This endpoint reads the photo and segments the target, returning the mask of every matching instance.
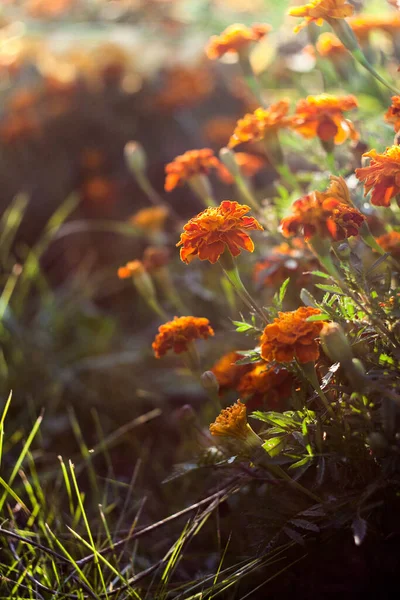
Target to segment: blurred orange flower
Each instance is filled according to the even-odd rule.
[[[211,424],[209,428],[212,436],[231,437],[244,441],[247,439],[249,432],[247,421],[247,415],[246,406],[238,400],[235,404],[221,411],[215,422]]]
[[[396,196],[400,191],[400,146],[396,145],[386,148],[385,152],[381,154],[374,149],[362,155],[371,158],[370,164],[365,167],[356,169],[355,174],[360,181],[364,182],[365,190],[365,195],[372,189],[371,203],[376,206],[383,206],[388,207],[392,198]]]
[[[170,252],[168,248],[164,247],[152,246],[148,246],[145,250],[143,256],[143,262],[146,268],[149,272],[154,271],[161,268],[166,266],[170,261]]]
[[[217,207],[210,207],[191,219],[185,226],[177,246],[181,246],[180,253],[181,260],[187,264],[197,257],[201,260],[209,260],[213,265],[227,249],[234,256],[238,256],[243,249],[253,253],[254,245],[246,231],[264,229],[254,217],[245,216],[251,209],[246,205],[242,205],[234,201],[225,200]]]
[[[388,109],[384,116],[385,122],[393,124],[396,134],[400,129],[400,96],[395,96],[391,97],[392,103]]]
[[[304,17],[304,21],[294,29],[296,33],[306,26],[311,22],[315,22],[320,27],[325,19],[328,23],[330,19],[342,19],[351,16],[354,11],[354,7],[345,0],[311,0],[310,2],[302,6],[291,8],[288,14],[295,17]]]
[[[255,395],[263,396],[268,393],[268,402],[276,403],[281,398],[287,397],[290,393],[293,381],[293,377],[288,370],[265,362],[260,362],[251,370],[242,377],[238,389],[239,394],[244,398]]]
[[[303,275],[303,270],[309,270],[317,266],[316,260],[300,238],[294,239],[294,247],[289,246],[286,242],[272,248],[270,254],[265,258],[256,263],[253,270],[253,278],[258,285],[274,287],[278,286],[289,277],[296,275],[298,279],[297,283],[306,281],[307,275]]]
[[[218,381],[220,394],[228,390],[232,390],[237,389],[240,379],[251,367],[251,365],[238,365],[235,363],[243,357],[236,352],[232,351],[222,356],[214,365],[211,369]]]
[[[295,235],[303,234],[306,241],[316,235],[322,238],[330,238],[335,241],[339,241],[352,236],[358,235],[359,229],[366,218],[362,213],[355,208],[344,203],[328,193],[322,193],[314,191],[299,199],[293,203],[292,208],[293,214],[281,220],[282,233],[286,238]]]
[[[333,60],[337,57],[341,57],[347,54],[346,48],[334,34],[329,32],[323,32],[318,38],[316,45],[317,50],[319,54],[323,57],[329,58]]]
[[[219,175],[225,182],[232,182],[232,177],[227,169],[219,160],[211,149],[207,148],[197,150],[191,150],[186,152],[182,155],[176,157],[172,162],[167,164],[165,168],[166,175],[165,186],[165,190],[169,192],[179,185],[182,185],[192,177],[198,175],[207,175],[211,169],[216,169]]]
[[[261,356],[266,361],[289,362],[296,358],[299,363],[305,363],[318,360],[319,355],[319,347],[316,339],[319,335],[323,327],[323,323],[317,321],[311,322],[307,322],[307,318],[313,315],[320,314],[321,310],[310,307],[301,307],[296,310],[289,312],[279,312],[279,317],[275,318],[273,323],[267,325],[261,337]]]
[[[268,109],[258,108],[252,113],[246,114],[243,118],[238,121],[235,129],[229,141],[228,147],[232,148],[241,143],[259,141],[263,139],[269,132],[278,130],[289,125],[290,121],[287,116],[289,109],[289,99],[284,99],[272,105]]]
[[[385,252],[390,252],[395,258],[400,258],[400,232],[394,231],[385,234],[377,238],[377,243],[382,247]]]
[[[157,232],[163,230],[165,222],[169,213],[168,207],[162,205],[160,206],[154,206],[142,209],[129,218],[129,222],[133,225],[145,231]]]
[[[357,140],[359,136],[352,122],[344,117],[343,112],[359,107],[357,100],[353,95],[343,96],[337,96],[325,94],[314,96],[309,96],[305,99],[300,100],[297,104],[296,109],[290,124],[293,129],[306,138],[312,138],[318,136],[321,140],[326,142],[332,140],[337,144],[341,144],[348,138],[353,140]]]
[[[189,344],[196,339],[206,339],[215,334],[209,323],[209,320],[205,318],[199,318],[191,316],[184,316],[182,317],[174,317],[174,320],[161,325],[158,330],[159,331],[152,345],[155,357],[159,358],[167,353],[168,350],[172,349],[174,353],[179,354],[185,352],[188,348]]]
[[[155,100],[156,108],[163,110],[173,110],[192,106],[201,101],[211,94],[214,87],[213,77],[210,69],[202,64],[198,64],[193,66],[176,65],[167,69],[162,75],[163,81],[162,89],[158,93]]]
[[[130,262],[126,263],[126,265],[119,268],[117,273],[120,279],[126,279],[132,277],[136,275],[142,275],[146,270],[143,264],[140,260],[135,260]]]
[[[266,24],[255,24],[250,28],[240,24],[232,24],[218,36],[212,36],[209,41],[206,47],[206,53],[209,59],[216,59],[222,57],[225,53],[239,52],[247,48],[252,42],[256,42],[263,38],[271,30],[271,26]]]
[[[267,163],[267,159],[265,157],[243,152],[236,152],[235,155],[236,162],[240,168],[243,175],[250,178],[257,174],[258,172],[264,168]]]

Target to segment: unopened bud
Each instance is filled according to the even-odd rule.
[[[348,243],[344,242],[345,243],[341,243],[336,249],[335,252],[337,256],[341,261],[348,260],[350,256],[351,252],[351,249]]]
[[[219,383],[216,376],[215,375],[212,371],[205,371],[201,376],[201,383],[205,391],[212,393],[217,393],[218,395],[219,389]]]
[[[119,278],[124,279],[132,277],[134,284],[138,291],[145,299],[154,298],[155,296],[155,289],[152,281],[142,262],[138,260],[127,262],[126,266],[118,268],[118,274]]]
[[[326,323],[321,332],[321,341],[324,352],[332,361],[341,363],[345,365],[351,362],[353,358],[351,347],[347,338],[341,326],[336,323]]]
[[[131,172],[135,174],[138,172],[144,172],[147,167],[147,160],[145,152],[143,148],[140,143],[134,141],[130,141],[125,145],[124,152],[125,160],[128,167]]]

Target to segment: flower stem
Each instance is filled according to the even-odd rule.
[[[224,272],[229,281],[241,299],[250,309],[255,311],[258,315],[265,323],[269,322],[268,317],[261,307],[259,306],[249,293],[241,280],[237,265],[234,260],[234,258],[228,250],[220,257],[219,261]]]
[[[318,381],[317,375],[315,370],[315,366],[313,362],[307,362],[309,363],[302,364],[298,363],[300,369],[303,373],[306,378],[310,383],[320,398],[330,417],[335,418],[335,414],[331,405],[325,394],[321,388]]]
[[[258,79],[254,72],[253,68],[250,61],[249,55],[247,51],[242,51],[244,52],[239,52],[239,64],[241,68],[244,78],[250,90],[259,102],[261,106],[265,107],[266,105],[263,99],[262,88]]]

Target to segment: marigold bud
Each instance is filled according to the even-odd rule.
[[[350,344],[342,328],[339,324],[331,322],[333,323],[326,323],[323,328],[320,335],[322,346],[325,353],[333,362],[339,362],[344,364],[349,363],[352,361],[353,356]]]
[[[218,395],[219,389],[219,383],[217,378],[213,372],[211,371],[206,371],[201,375],[200,380],[201,378],[201,383],[205,391],[212,393],[217,393]]]
[[[144,150],[140,143],[134,141],[130,141],[125,145],[124,152],[125,160],[128,167],[131,172],[135,173],[140,172],[144,172],[147,167],[147,158]]]

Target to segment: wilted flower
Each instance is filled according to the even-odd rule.
[[[206,53],[209,59],[216,59],[221,57],[225,54],[234,52],[237,53],[246,49],[252,42],[256,42],[263,38],[272,28],[266,24],[256,24],[249,28],[241,24],[232,24],[218,36],[212,36],[206,48]]]
[[[212,150],[208,148],[198,150],[191,150],[186,152],[182,155],[176,157],[172,162],[167,164],[165,168],[166,175],[165,190],[168,192],[172,191],[177,185],[182,185],[193,177],[199,175],[207,175],[211,169],[216,169],[220,177],[227,182],[231,182],[232,178],[229,172],[214,154]]]
[[[319,346],[316,339],[319,335],[324,323],[317,321],[311,322],[307,322],[307,318],[313,315],[320,314],[320,310],[315,308],[307,307],[300,307],[299,309],[289,312],[279,312],[279,317],[275,318],[273,323],[267,325],[261,337],[261,356],[266,361],[289,362],[296,358],[299,363],[315,362],[319,356]]]
[[[280,399],[287,398],[290,394],[292,388],[293,378],[292,374],[286,369],[279,366],[263,362],[260,362],[242,377],[238,387],[238,391],[242,398],[247,398],[255,395],[260,398],[266,396],[268,404],[277,404]]]
[[[253,230],[263,230],[263,228],[254,217],[245,216],[251,209],[246,205],[242,205],[234,201],[225,200],[217,207],[210,207],[191,219],[185,226],[177,246],[181,246],[180,253],[181,260],[187,264],[197,257],[201,260],[209,260],[213,265],[227,249],[234,256],[238,256],[243,249],[253,253],[254,245],[246,231]]]
[[[329,191],[325,193],[314,191],[294,202],[292,206],[293,215],[282,219],[281,224],[282,232],[287,238],[296,235],[303,234],[306,241],[315,236],[322,238],[330,238],[335,241],[339,241],[359,234],[359,229],[366,218],[362,213],[355,208],[343,202],[341,197],[337,197]]]
[[[218,380],[220,393],[223,393],[224,391],[236,389],[242,376],[251,368],[251,365],[241,365],[235,364],[243,357],[235,351],[232,351],[222,356],[214,365],[211,370]]]
[[[229,141],[228,147],[232,148],[239,144],[246,142],[253,142],[263,140],[268,133],[275,132],[284,127],[288,126],[290,121],[287,116],[289,109],[289,100],[285,99],[271,105],[268,109],[258,108],[252,113],[246,114],[243,118],[238,121],[235,129]]]
[[[131,216],[129,220],[131,224],[145,231],[154,232],[158,232],[163,230],[165,222],[168,216],[169,212],[168,208],[165,206],[151,206],[153,207],[144,208],[140,210],[132,216]]]
[[[343,55],[347,55],[347,51],[344,45],[340,41],[333,33],[329,32],[323,32],[318,38],[316,45],[317,50],[320,55],[329,59],[334,60],[338,57],[343,57]]]
[[[356,99],[353,95],[343,96],[336,96],[328,94],[322,94],[315,96],[309,96],[305,99],[300,100],[297,104],[296,109],[290,124],[293,129],[306,138],[312,138],[318,136],[323,142],[334,141],[335,144],[341,144],[348,138],[355,140],[359,137],[352,122],[344,117],[344,112],[358,107],[358,103]]]
[[[386,148],[385,152],[381,154],[374,149],[362,155],[371,158],[370,164],[365,167],[356,169],[355,174],[360,181],[364,182],[365,190],[365,195],[372,189],[371,203],[376,206],[383,206],[388,207],[392,198],[396,196],[400,191],[400,146],[396,145]]]
[[[377,243],[382,247],[385,252],[389,252],[396,258],[400,259],[400,232],[395,231],[391,231],[377,238]]]
[[[332,19],[343,19],[352,15],[354,11],[354,7],[345,0],[311,0],[310,2],[302,6],[291,8],[288,14],[295,17],[304,17],[304,21],[294,29],[296,33],[306,26],[309,22],[314,22],[318,25],[321,26],[324,20],[328,21]]]
[[[121,279],[125,279],[133,277],[136,275],[142,275],[146,270],[142,262],[138,260],[136,260],[126,263],[126,265],[119,268],[118,271],[118,277]]]
[[[182,317],[174,317],[174,320],[166,323],[160,326],[156,337],[152,345],[153,350],[156,358],[159,358],[164,355],[171,349],[177,354],[187,351],[190,343],[197,339],[206,339],[215,334],[209,323],[209,320],[205,318],[199,318],[191,316],[184,316]]]
[[[384,116],[385,122],[393,124],[396,134],[400,129],[400,96],[395,96],[391,97],[392,103],[388,109]]]

